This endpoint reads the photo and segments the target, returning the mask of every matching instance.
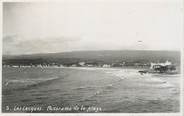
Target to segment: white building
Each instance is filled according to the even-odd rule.
[[[85,66],[85,62],[79,62],[78,64],[81,66]]]
[[[150,69],[154,69],[152,68],[156,65],[165,66],[172,65],[172,63],[167,60],[165,63],[151,63]]]
[[[101,67],[106,68],[110,68],[111,66],[107,64],[105,64]]]

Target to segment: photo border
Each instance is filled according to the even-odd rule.
[[[184,79],[184,57],[184,46],[183,33],[184,29],[183,28],[184,24],[183,21],[184,17],[183,12],[183,0],[0,0],[0,27],[0,36],[1,40],[0,45],[0,55],[1,53],[0,62],[1,66],[0,69],[0,73],[1,77],[0,82],[1,83],[0,90],[1,97],[0,98],[1,103],[0,108],[0,115],[7,116],[11,116],[9,115],[16,116],[29,116],[33,115],[40,116],[46,115],[49,116],[60,116],[58,115],[67,116],[83,116],[87,115],[104,116],[115,116],[113,115],[122,116],[183,116],[183,114],[184,106],[183,108],[184,103],[184,99],[183,101],[184,95],[184,83],[183,85]],[[181,46],[180,44],[180,65],[181,69],[180,86],[180,112],[178,113],[2,113],[2,50],[3,32],[3,3],[8,2],[65,2],[63,1],[78,2],[84,1],[87,2],[110,2],[114,1],[129,2],[140,2],[138,1],[145,2],[177,2],[181,3],[180,10],[181,8],[181,22],[182,24],[181,29],[178,30],[182,31],[180,33]]]

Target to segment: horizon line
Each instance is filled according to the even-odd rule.
[[[49,54],[66,53],[79,52],[91,52],[106,51],[159,51],[174,52],[181,52],[181,50],[155,50],[149,49],[151,50],[147,49],[149,50],[141,50],[139,49],[135,50],[127,49],[125,50],[81,50],[71,51],[57,52],[51,52],[37,53],[29,53],[25,54],[27,53],[23,54],[2,54],[2,56],[21,56],[34,55]]]

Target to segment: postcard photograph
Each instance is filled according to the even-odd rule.
[[[64,0],[59,2],[3,2],[3,15],[2,64],[2,113],[179,113],[181,108],[180,98],[181,90],[181,76],[182,72],[181,65],[181,28],[182,24],[181,15],[181,4],[178,0],[174,1],[157,1],[151,0],[151,2],[138,0],[134,2],[113,0],[103,1],[82,0],[78,1]]]

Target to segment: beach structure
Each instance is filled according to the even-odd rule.
[[[142,75],[146,73],[162,73],[171,74],[175,74],[179,72],[176,70],[176,66],[171,63],[172,62],[167,61],[164,63],[150,63],[151,67],[150,65],[150,69],[146,70],[143,70],[137,71]]]
[[[150,69],[155,72],[163,73],[168,72],[172,72],[176,70],[176,68],[171,62],[167,61],[164,63],[151,63]]]

